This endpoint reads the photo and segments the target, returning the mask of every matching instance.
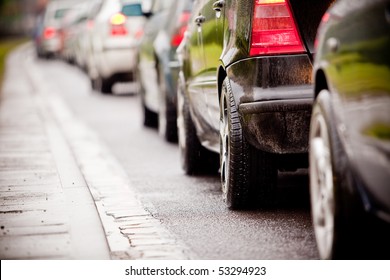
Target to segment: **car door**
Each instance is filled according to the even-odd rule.
[[[217,86],[217,69],[220,64],[219,60],[222,50],[222,44],[223,20],[220,11],[216,12],[213,8],[214,3],[224,1],[208,0],[195,0],[189,31],[190,41],[190,49],[189,53],[191,62],[191,79],[188,86],[188,90],[191,100],[193,113],[198,121],[197,133],[200,138],[201,142],[209,142],[205,145],[217,152],[219,149],[219,140],[218,136],[219,124],[219,104]]]
[[[221,0],[208,0],[203,7],[202,14],[205,19],[204,23],[201,25],[202,31],[203,54],[204,64],[204,68],[202,72],[202,80],[203,84],[202,86],[203,92],[207,106],[208,113],[212,127],[215,131],[219,131],[219,102],[218,93],[217,74],[217,70],[221,63],[220,58],[223,46],[223,31],[224,15],[223,10],[225,1]]]
[[[152,10],[152,16],[149,18],[147,23],[145,24],[143,36],[140,44],[139,59],[138,69],[139,71],[139,78],[142,85],[143,91],[143,101],[145,106],[150,110],[154,112],[158,112],[159,105],[158,102],[158,93],[159,91],[158,86],[156,66],[156,60],[154,51],[153,47],[153,43],[157,35],[160,28],[161,22],[165,22],[165,15],[163,7],[163,1],[155,1]]]
[[[343,17],[340,21],[336,21],[335,27],[330,29],[329,36],[326,40],[327,54],[331,63],[327,72],[332,81],[332,88],[337,91],[339,98],[339,106],[340,128],[349,156],[353,161],[354,169],[358,170],[364,182],[370,185],[371,194],[384,204],[385,198],[389,198],[390,191],[388,180],[389,176],[390,140],[390,88],[389,84],[390,74],[390,58],[389,54],[390,42],[390,0],[376,0],[367,2],[363,1],[357,1],[352,4],[346,1],[341,5],[334,17]]]
[[[192,15],[189,22],[188,37],[188,54],[190,62],[188,66],[190,70],[188,74],[188,93],[190,100],[193,116],[198,125],[197,130],[199,135],[203,134],[204,129],[209,121],[206,100],[202,88],[203,81],[202,78],[202,74],[205,67],[204,60],[204,53],[202,39],[203,41],[202,31],[203,33],[202,25],[205,17],[202,14],[203,6],[209,0],[195,0]]]

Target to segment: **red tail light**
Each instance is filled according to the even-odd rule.
[[[44,39],[49,39],[53,38],[56,34],[57,32],[55,28],[51,27],[46,27],[44,30],[43,35]]]
[[[92,30],[94,25],[94,21],[90,19],[90,20],[87,21],[87,28],[88,30]]]
[[[288,0],[256,0],[255,2],[252,26],[252,37],[250,49],[250,55],[282,54],[287,53],[300,53],[305,51],[301,40],[289,5]]]
[[[179,24],[177,30],[177,31],[173,36],[171,40],[171,45],[174,47],[178,47],[183,39],[184,38],[184,34],[187,29],[187,26],[191,13],[187,11],[184,11],[181,15],[179,19]]]
[[[135,33],[135,38],[137,39],[141,39],[144,33],[143,29],[139,28],[141,29],[138,29]]]
[[[125,25],[126,21],[126,16],[121,13],[116,13],[118,14],[114,14],[110,19],[111,29],[111,35],[116,36],[120,36],[127,35],[128,33]]]

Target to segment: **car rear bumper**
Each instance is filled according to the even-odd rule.
[[[270,57],[253,57],[234,63],[227,68],[227,73],[245,136],[251,144],[261,150],[278,154],[297,154],[308,153],[308,139],[313,98],[313,87],[311,82],[312,66],[310,59],[306,54],[301,55],[289,55]]]
[[[136,65],[137,51],[136,49],[124,48],[113,48],[111,49],[106,49],[102,52],[100,62],[98,66],[101,76],[106,78],[114,75],[118,73],[124,73],[128,72],[132,73],[135,69]]]
[[[292,153],[306,153],[308,150],[308,138],[313,98],[304,98],[301,99],[262,101],[240,104],[239,111],[242,118],[244,133],[249,142],[257,148],[268,152],[281,154]]]
[[[60,52],[61,48],[61,41],[59,37],[53,37],[55,38],[47,39],[43,39],[42,42],[42,51],[45,53],[57,54]]]

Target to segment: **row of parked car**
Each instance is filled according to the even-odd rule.
[[[139,83],[144,125],[158,128],[160,135],[169,142],[179,142],[182,166],[186,174],[193,175],[209,172],[220,173],[224,201],[229,209],[240,209],[271,206],[275,200],[278,173],[309,167],[312,214],[316,238],[321,258],[363,258],[389,256],[390,188],[390,0],[178,0],[92,0],[72,5],[53,0],[44,17],[50,17],[54,23],[42,24],[41,36],[36,37],[38,56],[60,55],[84,68],[90,77],[93,88],[109,94],[115,81],[134,81]]]
[[[86,71],[90,79],[93,88],[104,93],[111,93],[114,83],[120,81],[134,81],[139,42],[143,33],[143,28],[146,21],[140,1],[102,0],[86,0],[82,1],[62,0],[50,1],[45,12],[38,20],[37,29],[35,39],[38,57],[60,57],[72,63],[76,63]]]

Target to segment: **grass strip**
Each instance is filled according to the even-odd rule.
[[[0,38],[0,89],[2,84],[6,66],[5,67],[6,62],[6,58],[9,53],[18,46],[28,41],[28,39],[24,38]]]

